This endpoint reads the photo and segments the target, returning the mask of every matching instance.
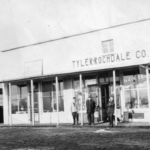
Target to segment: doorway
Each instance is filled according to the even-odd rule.
[[[95,118],[95,122],[99,122],[102,121],[106,122],[108,117],[107,114],[107,106],[109,99],[109,84],[101,85],[96,84],[94,85],[89,85],[88,88],[88,96],[89,94],[91,98],[95,101],[96,105],[95,114],[94,113]]]
[[[102,120],[103,121],[105,121],[103,122],[107,121],[108,116],[107,115],[107,106],[109,99],[109,85],[107,84],[105,85],[100,85],[101,95],[101,110],[102,118],[101,116]]]
[[[98,105],[99,107],[99,99],[98,86],[97,84],[93,85],[89,85],[88,88],[88,94],[91,98],[91,99],[95,101],[96,108],[95,111],[94,115],[95,121],[96,122],[97,122],[100,115],[100,112],[97,108]]]

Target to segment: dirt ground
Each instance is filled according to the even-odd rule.
[[[150,149],[150,129],[128,128],[113,128],[109,129],[105,128],[94,128],[86,127],[82,128],[78,127],[79,128],[73,127],[52,127],[54,128],[46,127],[6,127],[4,128],[0,128],[0,150],[102,150],[100,149],[107,150],[113,149],[116,150],[127,150],[131,149],[140,150],[145,150]]]

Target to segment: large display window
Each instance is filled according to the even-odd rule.
[[[55,82],[45,81],[46,82],[42,82],[42,92],[43,108],[43,112],[56,112],[57,110],[56,92],[56,86]],[[60,80],[58,84],[59,90],[59,100],[58,98],[59,104],[58,103],[59,108],[59,112],[62,111],[64,111],[64,105],[63,90],[63,82],[61,81]]]
[[[27,104],[28,106],[27,101],[27,95],[28,97],[27,89],[27,85],[12,85],[11,88],[11,100],[12,114],[23,114],[28,113]]]
[[[146,76],[145,74],[141,74],[137,71],[128,71],[130,72],[125,72],[123,76],[124,91],[125,95],[125,107],[127,108],[131,107],[129,108],[136,108],[134,109],[143,108],[148,108],[148,98],[147,83]]]
[[[86,105],[85,98],[85,90],[83,80],[82,83],[82,93],[80,90],[80,83],[79,78],[74,78],[73,86],[74,88],[74,94],[76,98],[76,101],[79,107],[79,112],[81,109],[81,98],[83,102],[82,106],[84,107],[82,107],[85,112]]]
[[[90,93],[90,95],[95,102],[97,103],[97,101],[95,97],[96,96],[95,93],[94,88],[96,88],[92,86],[92,87],[89,85],[95,85],[97,83],[96,80],[96,75],[86,75],[88,76],[83,76],[82,83],[82,93],[80,90],[80,82],[78,77],[76,77],[75,76],[73,85],[74,89],[74,94],[76,98],[76,100],[79,106],[79,112],[81,109],[81,98],[82,100],[82,110],[85,111],[86,109],[86,101],[89,95]]]

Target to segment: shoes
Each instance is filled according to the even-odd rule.
[[[79,123],[76,124],[79,125]]]
[[[75,125],[75,123],[71,124],[74,125]]]
[[[109,127],[113,127],[113,125],[109,125]]]

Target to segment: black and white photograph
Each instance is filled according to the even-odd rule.
[[[150,150],[150,0],[0,0],[0,150]]]

